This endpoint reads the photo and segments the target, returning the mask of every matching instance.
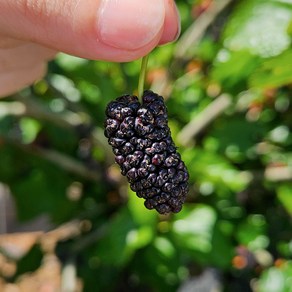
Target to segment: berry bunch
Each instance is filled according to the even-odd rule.
[[[128,95],[124,95],[109,103],[106,109],[105,134],[116,156],[115,160],[120,166],[122,175],[126,176],[130,184],[131,189],[137,193],[137,196],[145,199],[145,206],[149,209],[156,209],[159,213],[164,214],[172,212],[176,213],[180,211],[188,193],[188,182],[189,175],[185,165],[175,147],[168,125],[167,110],[162,96],[160,96],[148,90],[144,92],[141,105],[136,96]]]

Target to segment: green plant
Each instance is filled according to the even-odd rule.
[[[273,0],[219,1],[179,0],[178,4],[182,19],[182,35],[176,43],[155,49],[151,55],[146,81],[147,87],[165,97],[169,115],[169,125],[175,142],[190,173],[190,190],[182,211],[174,215],[159,215],[144,208],[143,203],[132,192],[121,175],[103,133],[104,111],[108,103],[123,92],[135,92],[141,61],[121,64],[83,60],[60,54],[50,65],[47,77],[19,94],[0,101],[0,181],[9,186],[17,207],[18,220],[25,222],[46,214],[54,230],[43,235],[34,248],[26,257],[15,262],[21,269],[11,276],[1,272],[5,281],[17,282],[25,272],[37,271],[42,259],[44,266],[48,255],[57,254],[62,267],[73,267],[84,286],[84,291],[176,291],[194,278],[197,284],[207,275],[213,279],[210,283],[223,291],[291,291],[292,237],[291,226],[292,180],[292,115],[291,30],[292,6],[289,1]],[[3,249],[6,259],[11,256]]]

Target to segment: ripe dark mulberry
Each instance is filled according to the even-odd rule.
[[[186,167],[172,140],[170,130],[168,126],[167,110],[163,98],[149,90],[146,90],[143,95],[141,104],[136,96],[130,95],[124,95],[109,103],[106,109],[105,134],[116,156],[115,160],[121,168],[121,173],[126,176],[132,190],[136,192],[138,197],[144,198],[146,208],[151,209],[156,209],[159,213],[164,214],[172,212],[176,213],[180,211],[188,193],[188,181],[189,175]]]

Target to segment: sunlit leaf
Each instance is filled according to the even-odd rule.
[[[287,50],[280,55],[267,60],[263,62],[255,72],[251,75],[249,79],[250,81],[250,85],[254,87],[267,88],[279,87],[285,85],[292,83],[292,74],[291,70],[292,64],[292,50]]]
[[[13,186],[11,186],[12,193],[13,193],[18,211],[18,215],[19,219],[24,221],[32,219],[42,214],[50,214],[51,219],[58,222],[63,220],[76,208],[76,202],[69,201],[69,200],[66,196],[66,190],[70,181],[67,175],[58,170],[53,166],[47,165],[43,165],[45,172],[38,169],[32,170],[20,179],[14,182]]]
[[[258,66],[259,62],[259,58],[251,54],[250,52],[242,50],[233,52],[225,49],[222,49],[218,54],[217,59],[211,72],[211,79],[214,81],[219,83],[225,90],[232,91],[237,91],[241,90],[246,87],[246,80],[250,75]]]
[[[114,217],[112,219],[109,223],[106,235],[97,243],[95,251],[95,256],[98,256],[104,263],[116,266],[120,266],[123,265],[129,261],[135,250],[146,245],[152,240],[153,234],[151,227],[145,226],[140,227],[136,225],[128,209],[124,208],[123,210]]]
[[[249,0],[245,1],[241,1],[227,25],[224,34],[224,45],[231,50],[237,51],[244,49],[248,49],[253,53],[265,57],[275,56],[287,49],[291,42],[291,40],[287,32],[292,15],[292,4],[288,2],[271,0]]]
[[[277,196],[279,200],[283,206],[292,217],[292,184],[287,184],[289,183],[285,184],[284,184],[278,187],[277,192]]]
[[[273,267],[265,271],[262,275],[259,281],[259,290],[257,291],[264,292],[290,292],[292,291],[291,286],[292,288],[292,262],[290,261],[285,262],[287,263],[283,263],[283,265],[279,267]]]
[[[247,246],[250,250],[255,251],[255,250],[264,249],[268,246],[269,242],[268,236],[267,236],[266,232],[266,228],[267,226],[264,217],[260,215],[254,214],[255,215],[250,215],[247,219],[247,220],[237,227],[237,231],[236,233],[238,240],[242,245]]]
[[[180,244],[186,248],[192,250],[199,251],[205,253],[211,252],[212,247],[212,238],[214,230],[213,231],[216,220],[216,214],[212,208],[204,205],[198,205],[192,209],[188,208],[184,208],[183,212],[178,215],[175,222],[173,224],[173,231],[179,240]]]
[[[23,135],[23,139],[24,143],[31,143],[36,137],[39,131],[41,126],[39,122],[36,120],[28,118],[23,118],[20,123],[20,125]]]
[[[157,212],[153,210],[154,211],[150,211],[145,208],[144,204],[144,200],[140,198],[132,191],[128,188],[129,195],[128,204],[129,211],[131,214],[135,223],[139,225],[145,225],[154,227],[156,225],[157,221]]]
[[[247,173],[241,172],[236,169],[225,159],[221,156],[214,153],[208,152],[208,154],[202,150],[195,149],[185,151],[183,156],[188,162],[188,167],[191,173],[191,177],[195,179],[197,183],[206,183],[208,182],[214,185],[214,188],[223,195],[227,197],[230,193],[230,191],[239,191],[244,189],[248,184],[250,180],[250,177]]]

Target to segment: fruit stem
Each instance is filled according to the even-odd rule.
[[[147,68],[148,59],[149,55],[147,55],[143,57],[142,60],[140,73],[138,87],[138,97],[141,103],[142,103],[142,97],[144,90],[144,86],[146,74]]]

